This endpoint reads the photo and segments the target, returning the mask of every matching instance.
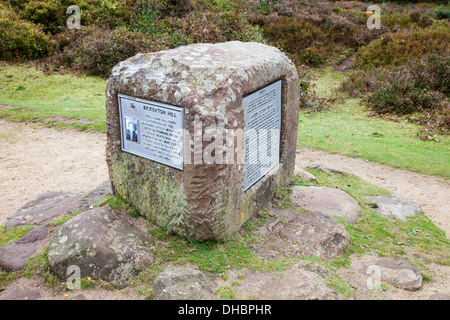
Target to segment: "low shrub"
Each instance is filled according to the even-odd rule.
[[[420,58],[428,54],[437,54],[447,52],[450,48],[450,24],[445,21],[440,21],[430,28],[407,32],[400,32],[394,33],[373,41],[369,44],[358,51],[355,62],[355,67],[363,69],[372,69],[377,67],[390,65],[397,66],[414,59]]]
[[[113,29],[92,25],[81,30],[77,33],[72,34],[71,32],[66,33],[67,36],[71,36],[71,42],[62,51],[47,60],[52,64],[58,66],[69,67],[73,69],[78,70],[90,75],[94,75],[104,77],[108,77],[113,66],[119,62],[128,58],[140,52],[158,51],[161,49],[154,39],[137,32],[133,32],[123,27]]]
[[[47,35],[43,32],[41,27],[22,19],[14,12],[0,3],[0,59],[6,60],[32,59],[41,57],[47,54],[54,46]]]
[[[439,20],[446,19],[450,19],[450,10],[446,9],[442,6],[441,6],[437,8],[435,12],[435,18]]]
[[[450,132],[450,105],[449,101],[450,87],[450,51],[439,55],[431,54],[420,59],[411,61],[402,66],[388,68],[383,67],[367,72],[359,70],[354,72],[341,85],[341,90],[354,96],[364,97],[369,107],[374,111],[381,114],[388,113],[402,115],[412,115],[418,113],[414,118],[418,123],[423,124],[430,128],[442,130],[442,132]]]

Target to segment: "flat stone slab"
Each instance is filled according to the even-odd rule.
[[[217,298],[210,282],[200,270],[197,266],[190,264],[179,266],[169,266],[165,268],[163,272],[158,275],[155,279],[153,287],[153,300],[216,300]]]
[[[422,285],[422,276],[417,268],[404,260],[399,260],[382,258],[370,263],[369,263],[364,266],[362,271],[366,274],[372,277],[372,279],[387,283],[402,289],[413,291],[420,289]],[[380,279],[376,279],[377,276]]]
[[[402,197],[398,195],[394,194],[389,194],[387,195],[377,196],[368,198],[377,205],[374,209],[377,214],[387,217],[393,217],[402,221],[406,221],[407,218],[419,214],[424,214],[419,204],[409,201]]]
[[[45,224],[53,220],[62,215],[78,210],[78,202],[83,194],[73,194],[58,192],[49,192],[39,196],[35,199],[27,203],[22,207],[10,218],[6,224],[6,230],[10,230],[13,226],[34,225],[36,226]]]
[[[141,271],[149,267],[155,260],[152,250],[152,240],[143,232],[130,225],[123,220],[108,206],[104,206],[80,214],[62,225],[54,236],[49,246],[48,255],[50,265],[57,275],[64,279],[68,277],[66,273],[69,266],[73,265],[78,266],[82,277],[89,276],[95,279],[103,279],[119,289],[126,287],[126,281],[135,276]]]
[[[39,250],[46,244],[48,234],[46,225],[41,225],[43,226],[36,227],[31,230],[24,236],[19,240],[0,248],[0,269],[8,271],[16,271],[20,270],[24,268],[27,260],[30,257]]]
[[[294,204],[299,207],[311,211],[319,212],[325,215],[339,217],[349,224],[355,223],[360,215],[361,206],[359,204],[351,195],[339,189],[326,187],[318,187],[312,186],[308,187],[302,186],[296,186],[292,188],[293,192],[291,197]]]
[[[101,200],[107,195],[112,193],[110,182],[106,181],[95,189],[86,193],[79,193],[75,194],[60,192],[50,192],[42,194],[35,199],[27,203],[23,206],[10,218],[6,224],[6,230],[10,230],[14,226],[32,225],[37,226],[43,225],[65,214],[69,214],[76,211],[85,211],[91,208],[93,204]]]
[[[37,247],[34,243],[30,243],[20,244],[13,243],[0,248],[0,269],[11,272],[20,270],[24,268],[26,263],[27,259],[31,256],[37,251]]]
[[[350,236],[343,226],[332,218],[317,212],[304,212],[291,220],[283,227],[269,236],[267,240],[258,250],[260,255],[264,258],[270,259],[275,258],[281,254],[298,258],[315,256],[320,258],[333,259],[337,257],[349,244]]]
[[[294,169],[294,176],[300,177],[299,178],[303,181],[309,182],[312,181],[316,181],[317,179],[314,175],[296,166]]]
[[[1,295],[0,296],[0,300],[35,300],[41,296],[39,295],[41,295],[39,291],[35,290],[21,289],[22,288],[18,289],[14,289],[8,292]]]
[[[319,275],[301,268],[298,263],[275,277],[261,288],[258,299],[263,300],[340,300],[339,295],[331,289]]]

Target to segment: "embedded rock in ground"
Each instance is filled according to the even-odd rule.
[[[394,217],[402,221],[406,221],[406,218],[411,217],[417,214],[423,214],[422,208],[418,204],[411,202],[400,196],[395,194],[389,194],[380,196],[370,197],[370,200],[374,203],[376,203],[376,207],[374,209],[377,214],[387,217]]]
[[[6,224],[6,230],[10,230],[13,226],[34,225],[36,226],[45,224],[64,214],[70,213],[79,209],[78,202],[82,195],[80,194],[73,194],[58,192],[48,192],[27,203],[22,207],[10,218]]]
[[[35,300],[40,297],[40,292],[36,290],[20,289],[15,289],[1,295],[0,296],[0,300]]]
[[[17,271],[23,269],[25,266],[27,259],[43,247],[47,242],[47,234],[48,236],[47,228],[44,224],[43,226],[36,227],[31,230],[24,236],[19,240],[0,248],[0,269],[8,271]]]
[[[80,198],[79,205],[79,210],[84,211],[85,211],[91,208],[96,203],[97,203],[103,199],[109,194],[112,194],[112,190],[111,185],[109,180],[107,180],[100,185],[95,189],[85,194]]]
[[[365,265],[362,271],[376,280],[387,283],[399,288],[412,291],[420,289],[422,285],[422,277],[418,269],[404,260],[379,259],[372,263],[369,263]],[[379,280],[375,278],[379,276]]]
[[[315,176],[312,174],[296,166],[294,169],[294,176],[300,177],[299,178],[303,181],[309,182],[311,181],[315,181],[317,180]]]
[[[33,225],[38,226],[46,224],[63,215],[72,213],[76,211],[85,211],[93,207],[92,205],[101,200],[107,195],[111,193],[111,186],[108,180],[106,181],[92,191],[85,193],[86,194],[80,193],[74,194],[59,192],[50,192],[42,194],[35,199],[27,203],[22,207],[10,218],[6,224],[6,230],[10,230],[13,226]]]
[[[65,223],[61,226],[51,241],[48,252],[48,257],[50,265],[57,275],[63,278],[67,278],[67,270],[70,265],[79,266],[82,277],[89,276],[95,279],[101,279],[107,281],[117,288],[122,288],[126,285],[126,281],[151,265],[156,260],[152,253],[151,240],[146,234],[130,225],[117,216],[110,207],[107,206],[84,212]]]
[[[339,189],[326,187],[314,187],[297,186],[293,187],[292,202],[297,206],[306,210],[319,212],[325,215],[339,217],[349,224],[356,222],[360,215],[361,207],[355,199],[347,193]]]
[[[153,286],[154,300],[213,300],[217,299],[213,289],[212,285],[205,275],[195,265],[188,264],[180,266],[169,266],[161,273],[156,277]]]
[[[317,212],[304,212],[290,221],[277,232],[269,236],[267,241],[263,243],[257,251],[264,258],[272,259],[281,254],[293,257],[308,257],[315,256],[321,258],[334,259],[348,246],[350,237],[348,233],[343,226],[332,218]]]
[[[24,268],[26,263],[27,259],[37,251],[37,247],[34,243],[30,243],[20,244],[13,243],[6,246],[0,248],[0,269],[11,272],[20,270]]]
[[[260,300],[340,300],[339,295],[330,288],[325,282],[325,280],[315,273],[307,271],[301,268],[300,265],[296,264],[275,277],[261,288],[260,293],[257,298]]]

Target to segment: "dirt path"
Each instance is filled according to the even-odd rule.
[[[47,191],[82,192],[92,190],[108,178],[105,156],[105,148],[106,138],[105,134],[81,132],[70,130],[59,131],[52,129],[23,124],[6,122],[0,119],[0,225],[5,223],[8,217],[27,202]]]
[[[437,177],[424,175],[405,170],[393,168],[389,166],[377,164],[360,158],[351,158],[336,154],[331,154],[321,151],[303,148],[297,151],[296,161],[296,165],[303,167],[311,165],[320,164],[326,167],[339,170],[356,175],[365,180],[375,185],[382,187],[407,199],[421,205],[424,212],[437,226],[445,231],[448,238],[450,235],[450,210],[448,205],[450,202],[450,184]]]

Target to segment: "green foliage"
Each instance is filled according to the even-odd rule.
[[[75,212],[65,214],[55,219],[47,224],[47,225],[52,226],[59,226],[63,224],[81,213],[83,212],[81,211],[73,211]]]
[[[400,65],[412,60],[423,57],[425,55],[435,53],[433,54],[443,53],[450,50],[450,24],[445,21],[439,21],[430,28],[407,32],[398,32],[373,41],[369,44],[358,51],[355,62],[355,67],[367,70],[383,66],[387,66],[391,65],[396,66]]]
[[[6,60],[32,59],[41,57],[47,54],[52,45],[47,35],[43,32],[41,27],[22,19],[15,13],[0,3],[0,59]]]
[[[120,27],[113,30],[108,30],[92,27],[87,34],[82,40],[78,48],[73,48],[76,54],[76,58],[74,62],[76,67],[89,74],[106,77],[110,74],[112,67],[118,63],[146,49],[148,45],[147,39],[142,34],[129,31],[126,28]]]
[[[430,129],[445,132],[450,131],[450,107],[448,102],[450,83],[450,54],[448,51],[440,55],[431,54],[420,59],[411,61],[401,66],[388,68],[378,68],[369,72],[356,71],[346,80],[342,84],[341,90],[354,96],[362,96],[367,95],[367,101],[372,110],[381,114],[389,113],[403,115],[420,113],[415,121],[426,126]]]
[[[49,245],[48,245],[42,249],[42,251],[34,255],[27,260],[25,268],[23,275],[28,278],[30,278],[34,276],[39,277],[43,277],[48,288],[53,289],[62,288],[60,280],[54,272],[49,264],[48,257],[48,251]]]
[[[0,226],[0,247],[6,246],[6,245],[10,243],[18,240],[28,233],[28,232],[34,228],[33,226],[17,226],[13,227],[8,231],[6,231],[5,226],[6,225],[1,225],[3,226]]]
[[[450,10],[447,9],[442,6],[439,6],[435,11],[435,18],[439,20],[446,19],[450,19]]]

